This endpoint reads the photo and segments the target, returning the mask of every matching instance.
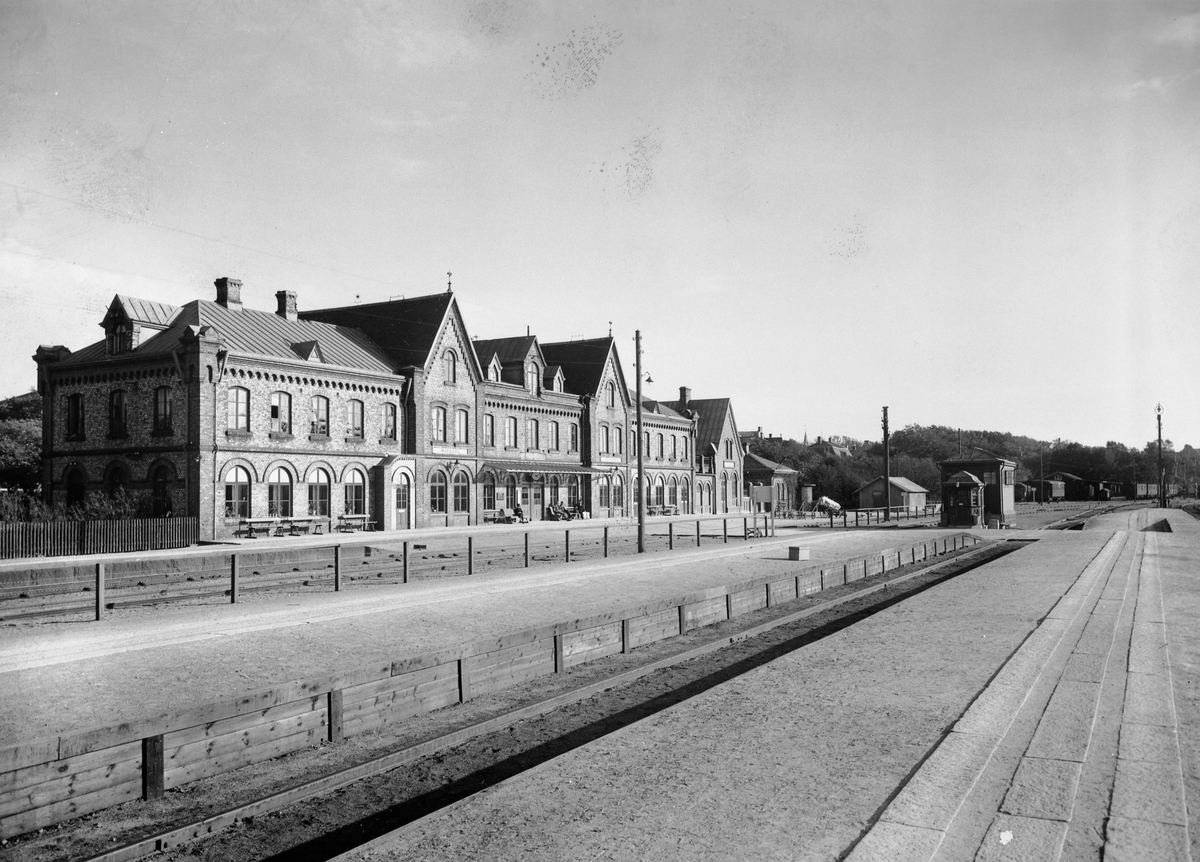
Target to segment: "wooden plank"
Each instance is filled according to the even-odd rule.
[[[59,756],[59,736],[54,736],[0,748],[0,789],[3,788],[4,773],[18,769],[57,760]]]
[[[634,646],[639,646],[655,642],[679,634],[678,612],[676,608],[669,608],[657,612],[630,619],[631,635],[631,641]]]
[[[734,615],[740,615],[767,607],[765,588],[757,588],[755,589],[745,589],[730,593],[730,603],[734,610]]]
[[[119,804],[140,797],[142,786],[140,772],[128,782],[42,806],[0,819],[0,838],[10,838]]]
[[[7,818],[38,807],[49,805],[72,798],[102,791],[132,780],[142,781],[142,761],[140,757],[132,760],[122,760],[100,765],[87,769],[56,774],[44,781],[5,793],[0,798],[0,818]]]
[[[715,624],[727,620],[727,604],[725,595],[700,602],[695,602],[685,607],[686,625],[689,630]]]
[[[218,733],[214,732],[199,738],[192,737],[186,741],[179,740],[175,734],[165,735],[165,760],[168,771],[186,764],[228,752],[270,743],[276,737],[288,736],[306,729],[327,726],[326,698],[317,698],[319,706],[304,711],[262,719],[258,723],[246,726],[245,721],[257,716],[242,716],[235,720],[240,726],[226,732]]]
[[[130,761],[140,761],[142,753],[140,740],[112,748],[50,762],[35,764],[0,774],[0,793],[5,795],[55,779],[61,776],[98,769],[106,768],[115,763]]]
[[[163,797],[164,787],[163,780],[165,763],[164,756],[164,738],[161,734],[143,740],[142,772],[143,784],[143,799],[148,800],[157,799]]]
[[[564,635],[564,661],[566,666],[570,667],[622,652],[622,623],[618,622]]]
[[[343,722],[345,726],[373,713],[399,709],[409,711],[414,715],[429,711],[458,701],[459,688],[457,671],[451,675],[424,681],[419,684],[388,692],[381,692],[372,697],[343,703]]]
[[[427,668],[344,688],[343,693],[344,708],[348,708],[350,704],[384,695],[413,690],[425,683],[438,680],[455,680],[457,675],[456,663],[444,663]]]
[[[167,788],[176,787],[196,780],[241,768],[245,766],[271,759],[296,751],[319,745],[325,740],[327,732],[323,721],[321,726],[310,728],[289,736],[276,736],[266,743],[246,748],[235,748],[202,760],[193,760],[178,768],[166,770],[163,782]]]

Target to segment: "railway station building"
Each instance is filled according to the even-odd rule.
[[[540,518],[554,501],[594,517],[626,517],[634,512],[636,489],[681,513],[739,511],[742,453],[729,401],[691,402],[683,389],[680,404],[645,404],[647,476],[635,482],[635,409],[612,337],[542,344],[533,335],[473,342],[452,292],[337,308],[301,310],[294,291],[278,291],[274,313],[246,307],[238,279],[217,279],[215,298],[174,306],[117,295],[101,322],[104,338],[79,350],[43,345],[35,353],[43,410],[43,491],[50,504],[80,504],[89,493],[126,491],[146,502],[148,515],[197,517],[204,540],[233,536],[252,518],[359,518],[385,530],[475,524],[519,503],[528,518]]]

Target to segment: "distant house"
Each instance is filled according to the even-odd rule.
[[[885,502],[884,485],[884,477],[880,476],[855,491],[859,498],[859,509],[891,507],[925,507],[927,490],[908,479],[901,477],[890,477],[890,496]]]
[[[826,457],[848,458],[852,456],[851,450],[846,446],[835,444],[818,436],[816,443],[810,444],[809,449]]]
[[[990,458],[956,458],[939,462],[944,501],[948,501],[946,484],[955,485],[951,478],[960,471],[965,471],[982,482],[982,523],[988,523],[994,519],[1002,526],[1007,525],[1015,514],[1015,474],[1016,462],[1003,458],[994,457]],[[944,512],[943,526],[950,525]]]
[[[775,491],[774,501],[777,510],[789,510],[797,507],[797,485],[799,477],[798,471],[779,463],[770,460],[748,451],[744,459],[744,470],[747,494],[753,502],[752,487],[773,487]],[[766,507],[755,506],[756,510],[763,511]]]
[[[1072,501],[1081,501],[1093,499],[1097,496],[1097,483],[1082,478],[1076,475],[1062,471],[1058,471],[1047,477],[1051,481],[1063,483],[1065,499]]]

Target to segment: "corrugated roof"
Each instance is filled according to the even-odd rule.
[[[118,294],[115,299],[119,302],[127,317],[133,322],[164,328],[170,325],[181,311],[180,307]]]
[[[167,354],[176,349],[187,326],[209,325],[233,353],[274,358],[295,362],[299,358],[296,346],[316,341],[325,363],[380,373],[395,373],[396,367],[386,354],[361,332],[349,327],[306,320],[289,320],[276,314],[245,308],[233,311],[213,301],[195,300],[176,310],[169,327],[145,340],[130,353],[113,358],[116,362],[124,358]],[[71,354],[63,362],[64,366],[106,359],[106,343],[102,340]]]
[[[447,292],[420,297],[336,308],[301,311],[299,315],[303,321],[317,321],[362,332],[389,357],[398,369],[410,366],[424,367],[453,300],[453,293]]]
[[[542,354],[546,361],[562,368],[567,390],[578,395],[595,395],[599,393],[599,387],[605,366],[613,347],[612,336],[595,339],[541,344]],[[622,385],[624,381],[618,381],[618,386]]]

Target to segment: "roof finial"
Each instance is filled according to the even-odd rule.
[[[452,292],[452,281],[451,283],[452,272],[448,271],[447,274],[448,277],[447,290],[448,293]]]
[[[611,339],[612,335],[612,322],[611,320],[607,323],[609,323],[609,330],[608,334]]]

